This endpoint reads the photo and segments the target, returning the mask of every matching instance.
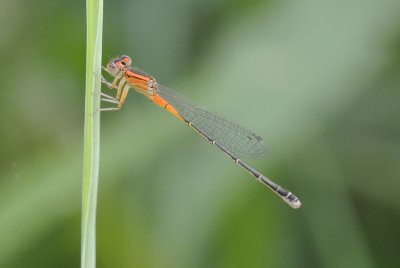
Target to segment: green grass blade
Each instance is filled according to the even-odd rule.
[[[96,217],[97,195],[98,182],[99,160],[100,132],[100,99],[99,92],[101,85],[100,79],[101,67],[102,41],[103,0],[87,0],[87,37],[86,72],[85,114],[84,147],[84,164],[82,198],[82,222],[81,245],[81,267],[95,267],[96,261]]]

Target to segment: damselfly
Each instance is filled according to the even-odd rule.
[[[133,88],[144,95],[156,104],[165,109],[182,121],[227,155],[237,164],[247,171],[262,183],[268,187],[293,208],[299,208],[301,204],[300,200],[292,193],[271,180],[239,158],[258,158],[264,155],[264,148],[261,137],[250,131],[222,117],[204,109],[194,104],[176,92],[158,83],[154,77],[136,70],[131,67],[132,62],[129,56],[123,55],[110,60],[104,70],[114,77],[111,83],[102,78],[102,82],[112,89],[118,90],[115,97],[110,96],[101,92],[102,100],[117,105],[114,107],[100,109],[103,111],[112,111],[119,110],[123,105],[130,89]]]

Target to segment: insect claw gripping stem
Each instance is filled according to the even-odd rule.
[[[102,75],[101,80],[101,82],[111,89],[113,88],[112,85],[112,83],[108,82]]]
[[[100,95],[105,98],[112,100],[119,101],[117,99],[112,96],[106,94],[102,92],[100,92]]]
[[[121,108],[116,107],[112,107],[110,108],[100,108],[99,111],[116,111],[120,109]]]
[[[111,103],[118,105],[120,104],[120,101],[119,101],[114,97],[106,94],[102,92],[100,92],[101,98],[102,96],[101,101],[103,101]],[[120,109],[120,107],[116,106],[118,107],[101,108],[98,110],[103,111],[116,111]],[[101,82],[110,88],[116,88],[112,86],[112,83],[109,83],[103,76],[101,78]],[[103,68],[104,70],[104,67]]]
[[[115,104],[119,104],[120,103],[116,100],[114,100],[106,98],[101,98],[101,101],[107,102]]]

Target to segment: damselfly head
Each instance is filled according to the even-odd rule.
[[[110,74],[114,76],[116,76],[119,71],[123,71],[132,64],[132,61],[130,57],[126,55],[122,55],[110,60],[107,65],[107,69]]]

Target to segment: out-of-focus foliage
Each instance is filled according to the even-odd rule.
[[[251,162],[261,171],[297,194],[302,199],[303,207],[294,211],[180,122],[139,95],[131,93],[123,111],[102,114],[102,142],[97,234],[99,267],[398,267],[400,208],[398,193],[400,186],[400,2],[396,0],[374,1],[369,0],[331,1],[244,1],[177,1],[105,1],[104,20],[104,62],[116,54],[129,54],[140,68],[151,73],[160,81],[205,106],[254,130],[265,138],[269,153],[267,159]],[[85,4],[81,1],[16,1],[0,1],[0,114],[0,267],[79,267],[85,51]]]

